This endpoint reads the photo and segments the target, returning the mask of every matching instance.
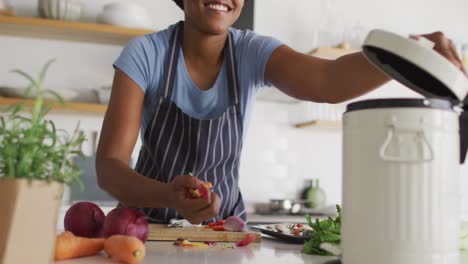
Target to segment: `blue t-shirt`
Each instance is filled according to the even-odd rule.
[[[161,93],[164,80],[165,68],[165,55],[169,50],[171,36],[175,28],[175,24],[164,30],[159,32],[146,35],[131,40],[121,53],[114,65],[131,78],[145,93],[141,124],[142,137],[147,125],[151,121],[157,101]],[[271,85],[264,80],[266,65],[273,51],[283,43],[273,38],[259,35],[251,31],[247,31],[230,28],[234,38],[240,88],[240,103],[244,127],[246,127],[251,107],[255,97],[260,88]],[[198,88],[190,77],[184,61],[183,51],[181,49],[177,68],[173,92],[171,100],[188,115],[198,119],[210,119],[220,117],[227,109],[231,101],[229,97],[227,63],[225,58],[220,72],[214,85],[208,90],[204,91]]]

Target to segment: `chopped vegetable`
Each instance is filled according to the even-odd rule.
[[[197,189],[192,189],[188,190],[189,196],[190,198],[197,199],[203,199],[207,200],[209,199],[210,189],[212,188],[212,184],[211,182],[207,182],[205,183],[201,183]]]
[[[339,247],[341,240],[341,209],[339,205],[336,206],[338,215],[335,219],[329,218],[321,221],[318,219],[313,223],[310,216],[307,216],[307,221],[309,225],[313,230],[311,235],[311,239],[305,242],[302,252],[307,254],[324,255],[335,255],[321,248],[321,245],[325,243],[335,245]],[[330,245],[326,246],[330,249]]]
[[[225,221],[223,220],[221,220],[217,222],[208,223],[207,228],[209,228],[215,231],[225,231],[224,224]]]
[[[212,222],[207,224],[207,227],[210,228],[214,227],[215,226],[223,226],[224,224],[224,220],[221,220],[217,222]]]
[[[247,231],[247,227],[245,223],[240,217],[236,216],[229,216],[224,222],[223,226],[226,231],[242,232],[246,232]]]
[[[91,238],[79,237],[68,231],[65,231],[57,236],[56,240],[55,255],[55,260],[62,260],[95,255],[104,248],[105,238]]]
[[[205,248],[213,246],[217,243],[209,241],[205,242],[192,242],[186,239],[182,238],[178,238],[174,243],[175,246],[186,247],[201,248]]]
[[[238,247],[242,247],[246,246],[250,244],[256,240],[256,235],[251,233],[248,233],[244,239],[234,244]]]
[[[211,229],[215,231],[225,231],[229,231],[224,229],[226,228],[223,226],[213,226]]]
[[[274,226],[276,230],[279,230],[277,231],[283,233],[287,234],[290,233],[290,229],[285,225],[281,224],[277,224]]]
[[[118,235],[114,235],[105,240],[104,249],[107,254],[111,258],[116,261],[120,261],[129,264],[138,264],[144,259],[145,255],[145,246],[142,241],[137,238],[132,236]]]

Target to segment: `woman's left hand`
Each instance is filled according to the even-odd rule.
[[[439,53],[445,57],[464,73],[468,76],[467,72],[461,60],[458,55],[452,40],[448,38],[441,32],[433,32],[435,33],[420,35],[413,35],[410,37],[416,40],[423,37],[435,43],[434,49]]]

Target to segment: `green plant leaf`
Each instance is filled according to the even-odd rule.
[[[48,94],[46,93],[50,94],[55,97],[58,102],[63,105],[65,105],[65,101],[64,100],[57,92],[50,90],[46,90],[45,89],[44,94]]]
[[[38,83],[34,79],[32,76],[25,72],[21,70],[17,69],[13,70],[12,71],[12,72],[20,75],[27,79],[29,81],[31,86],[33,86],[38,87]]]
[[[42,91],[42,82],[45,78],[48,69],[53,61],[49,61],[43,68],[39,76],[39,81],[35,80],[27,73],[20,70],[12,71],[22,76],[30,82],[27,91],[32,93],[35,88],[37,95],[32,108],[24,109],[22,104],[15,104],[4,110],[6,114],[0,116],[0,177],[17,178],[24,178],[51,181],[57,181],[69,184],[76,182],[83,188],[80,179],[81,172],[71,161],[73,157],[83,155],[80,149],[82,143],[86,139],[84,135],[79,129],[79,123],[73,134],[69,135],[57,129],[53,121],[46,119],[51,106],[43,101],[43,94],[48,93],[56,95],[53,91]],[[55,96],[60,100],[59,96]]]
[[[47,73],[52,63],[53,63],[57,60],[56,59],[52,59],[47,62],[46,63],[43,67],[39,76],[39,83],[43,83],[43,82],[45,79]]]
[[[30,84],[26,89],[24,93],[25,96],[28,97],[31,95],[31,92],[35,86],[32,84]]]
[[[330,217],[323,220],[315,219],[314,223],[309,215],[307,215],[306,218],[308,224],[313,230],[310,234],[311,239],[305,242],[303,248],[302,252],[306,254],[323,255],[331,255],[330,253],[321,249],[320,246],[323,242],[339,245],[341,242],[341,208],[337,204],[337,217],[334,219]]]

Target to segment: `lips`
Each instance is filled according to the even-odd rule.
[[[223,12],[228,12],[232,10],[234,8],[227,3],[222,1],[209,1],[204,4],[205,6],[206,7],[212,10]]]

